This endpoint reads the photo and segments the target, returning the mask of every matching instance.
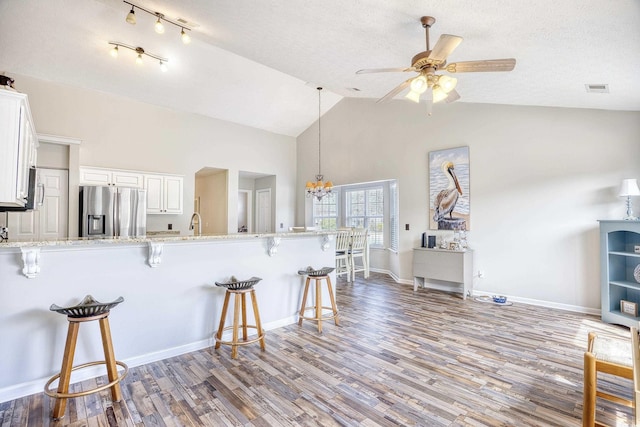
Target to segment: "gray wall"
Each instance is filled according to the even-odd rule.
[[[464,146],[470,146],[470,245],[476,250],[475,271],[483,270],[486,278],[474,280],[476,289],[564,306],[595,308],[600,306],[599,276],[598,219],[621,219],[625,211],[623,200],[616,196],[622,178],[640,178],[640,113],[597,110],[468,104],[435,105],[433,115],[428,118],[425,106],[402,101],[380,104],[364,99],[344,99],[322,118],[323,174],[336,184],[344,184],[398,178],[400,222],[400,254],[376,253],[380,257],[388,257],[390,271],[403,280],[411,280],[412,248],[420,245],[420,234],[428,229],[428,151]],[[304,184],[315,172],[317,165],[317,122],[298,137],[298,194],[302,194]],[[310,224],[310,201],[297,197],[296,224]],[[410,231],[405,231],[404,224],[410,224]]]

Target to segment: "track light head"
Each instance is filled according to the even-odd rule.
[[[115,45],[113,49],[112,49],[110,53],[112,57],[117,58],[118,56],[119,51],[118,49],[118,45]]]
[[[181,38],[183,43],[185,44],[189,44],[191,40],[191,38],[188,33],[185,32],[184,28],[182,28],[181,33]]]
[[[127,23],[134,25],[136,24],[136,19],[135,15],[134,6],[133,7],[132,5],[131,10],[127,15],[126,20]]]
[[[155,13],[158,18],[154,26],[156,33],[161,34],[163,34],[165,30],[162,22],[161,19],[163,19],[163,15],[159,13]]]

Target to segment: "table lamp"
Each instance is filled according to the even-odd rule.
[[[626,216],[622,219],[627,220],[637,220],[638,218],[633,215],[632,209],[631,196],[640,196],[640,189],[638,186],[636,179],[624,179],[621,186],[619,194],[620,197],[626,197],[626,209],[627,207]]]

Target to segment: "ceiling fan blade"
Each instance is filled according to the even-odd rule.
[[[379,99],[376,103],[382,103],[387,101],[391,99],[408,87],[413,79],[414,78],[410,78],[405,81],[393,89],[383,97]]]
[[[413,67],[409,67],[407,68],[403,67],[400,67],[396,68],[389,68],[367,69],[362,69],[357,71],[356,74],[374,73],[389,72],[401,72],[418,71]]]
[[[515,58],[509,58],[507,59],[483,60],[452,63],[446,66],[446,71],[451,73],[468,72],[487,72],[506,71],[510,71],[514,69],[516,62]]]
[[[456,101],[461,98],[461,97],[458,92],[454,89],[449,92],[447,97],[445,100],[446,103],[451,103]]]
[[[462,41],[462,37],[446,34],[442,34],[429,54],[429,58],[437,63],[443,63],[446,59],[453,51]]]

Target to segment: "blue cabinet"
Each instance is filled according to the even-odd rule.
[[[629,326],[637,326],[640,319],[640,313],[633,313],[633,304],[640,311],[640,281],[634,277],[634,272],[640,264],[640,221],[633,221],[618,220],[614,221],[600,221],[601,263],[601,317],[604,322]],[[621,300],[633,303],[626,305],[627,310],[621,309]]]

